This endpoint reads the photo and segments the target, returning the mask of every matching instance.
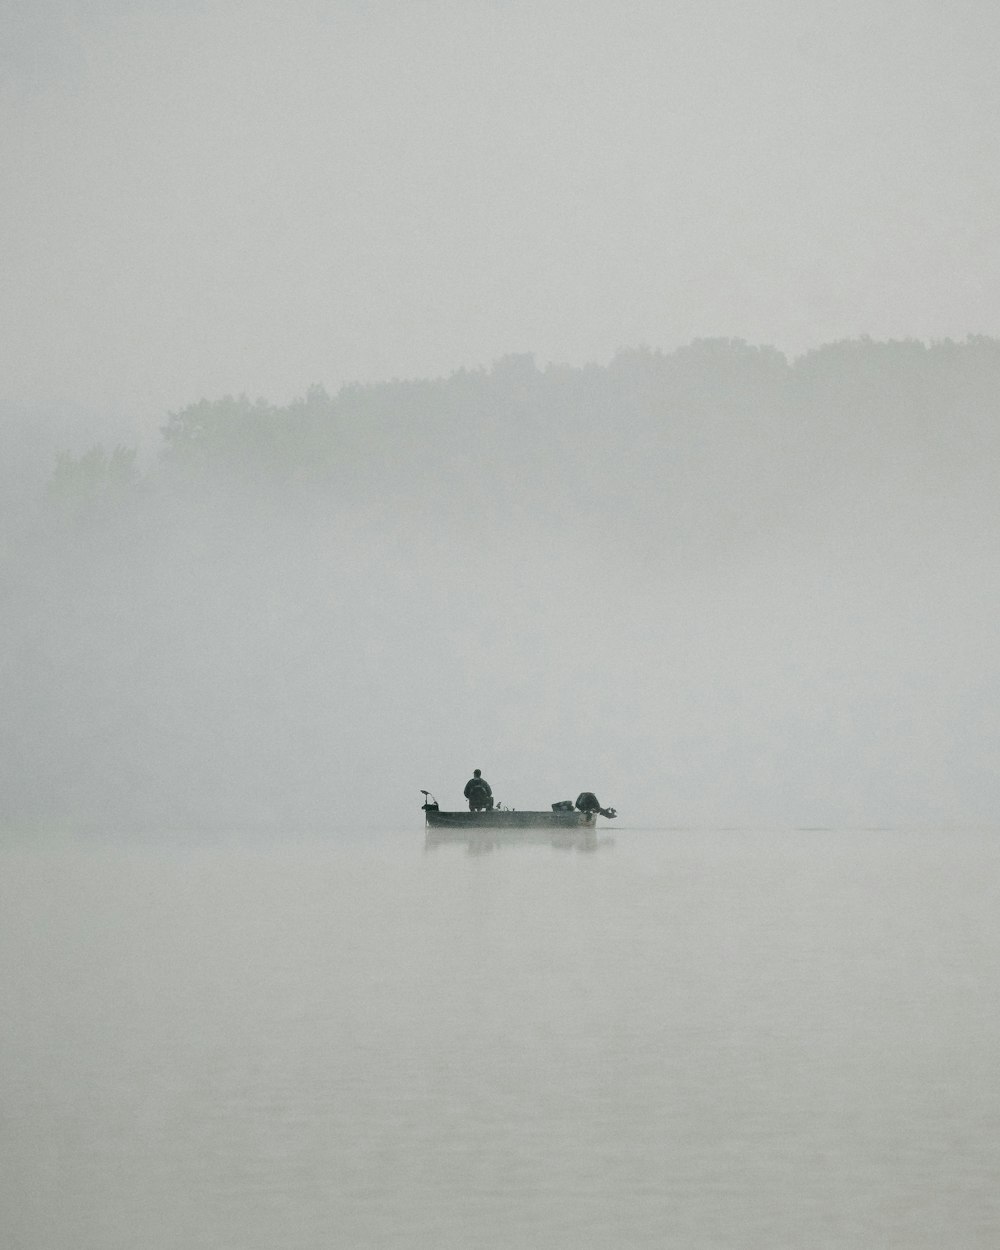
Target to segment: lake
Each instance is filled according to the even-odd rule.
[[[0,853],[0,1106],[0,1243],[11,1250],[296,1250],[310,1248],[701,1248],[862,1247],[949,1250],[1000,1245],[1000,836],[995,832],[636,830],[606,826],[595,845],[425,846],[423,830],[302,837],[8,839]]]

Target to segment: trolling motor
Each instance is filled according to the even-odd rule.
[[[434,811],[439,810],[438,802],[434,796],[424,789],[419,792],[424,796],[424,802],[421,810],[428,811]]]

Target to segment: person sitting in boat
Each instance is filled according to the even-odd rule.
[[[597,813],[608,819],[614,819],[617,813],[614,808],[602,808],[595,794],[591,792],[581,792],[577,798],[575,806],[581,813]]]
[[[469,811],[474,812],[493,809],[492,791],[487,781],[482,777],[480,769],[475,769],[473,776],[467,783],[464,790],[464,794],[469,803]]]

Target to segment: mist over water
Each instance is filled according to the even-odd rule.
[[[0,238],[0,429],[0,1246],[20,1250],[375,1247],[996,1247],[996,1020],[1000,687],[1000,265],[996,168],[1000,7],[895,1],[511,0],[382,5],[352,0],[36,0],[0,3]],[[531,810],[593,790],[620,818],[582,843],[424,847],[420,790],[456,808],[472,768],[482,768],[501,804]]]
[[[482,767],[502,802],[540,808],[589,788],[637,824],[930,825],[991,822],[999,795],[994,763],[1000,671],[994,627],[1000,595],[993,545],[999,497],[994,401],[1000,390],[1000,350],[991,339],[960,344],[835,344],[792,363],[775,351],[721,340],[670,353],[624,353],[607,369],[540,369],[529,356],[440,380],[310,393],[286,408],[233,400],[204,401],[170,416],[156,458],[137,463],[124,448],[65,453],[30,507],[12,515],[4,564],[7,593],[3,785],[11,824],[44,828],[325,828],[417,820],[421,787],[454,807],[472,767]]]
[[[5,1086],[0,1203],[7,1244],[48,1250],[239,1246],[275,1250],[331,1245],[641,1247],[905,1246],[909,1250],[993,1247],[999,1230],[995,982],[1000,974],[1000,865],[995,834],[604,831],[596,851],[508,845],[478,856],[457,845],[427,850],[414,829],[378,837],[135,840],[9,845],[0,852],[4,937],[0,1047]]]
[[[847,0],[837,6],[625,3],[391,6],[353,4],[95,3],[42,0],[0,15],[0,140],[9,182],[0,217],[10,248],[0,304],[6,347],[0,414],[7,437],[0,473],[3,733],[0,778],[8,822],[23,827],[326,827],[359,818],[395,828],[423,786],[451,803],[474,765],[517,807],[544,805],[588,787],[640,823],[989,823],[995,810],[998,449],[994,152],[998,16],[990,10]]]

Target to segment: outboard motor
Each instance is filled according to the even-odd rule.
[[[595,794],[591,792],[582,792],[578,795],[575,806],[578,810],[585,813],[595,812],[608,819],[614,819],[617,814],[615,808],[602,808]]]

